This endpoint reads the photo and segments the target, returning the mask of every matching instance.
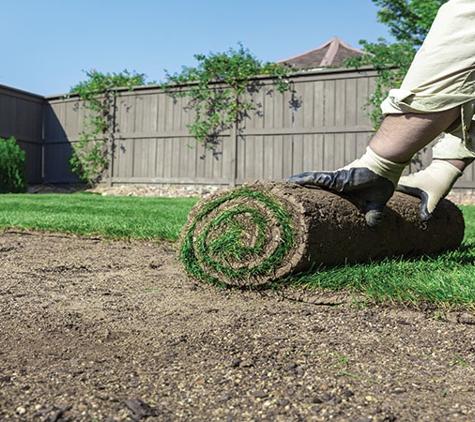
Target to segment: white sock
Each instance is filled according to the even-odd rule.
[[[404,169],[409,163],[396,163],[379,156],[368,146],[366,152],[363,156],[344,167],[342,169],[347,170],[351,168],[368,168],[378,175],[391,181],[396,187]]]

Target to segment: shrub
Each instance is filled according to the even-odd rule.
[[[11,137],[7,140],[0,138],[0,193],[22,193],[26,191],[27,187],[27,173],[25,153],[19,146],[15,138]]]

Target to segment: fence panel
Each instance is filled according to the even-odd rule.
[[[242,183],[251,179],[266,179],[281,180],[293,174],[310,170],[333,170],[353,160],[363,152],[372,133],[372,124],[362,108],[374,85],[375,72],[340,71],[342,70],[298,75],[292,77],[292,90],[282,95],[272,92],[268,82],[257,94],[253,94],[253,103],[263,106],[252,116],[251,123],[246,121],[240,130],[238,154],[237,183]]]
[[[193,114],[187,107],[187,100],[183,98],[174,99],[160,89],[156,88],[144,88],[133,91],[120,91],[116,99],[115,116],[114,150],[110,184],[129,183],[218,184],[228,184],[229,150],[226,146],[226,140],[213,151],[207,151],[189,135],[187,125],[192,122]],[[229,134],[225,134],[225,138],[229,138]]]
[[[79,140],[80,133],[84,128],[84,110],[81,106],[80,101],[76,98],[58,99],[48,100],[45,106],[44,121],[44,183],[75,183],[80,180],[71,170],[69,161],[73,150],[72,146]]]
[[[13,136],[17,139],[19,146],[26,152],[26,159],[28,179],[28,183],[33,184],[42,182],[42,121],[44,101],[43,97],[6,87],[0,85],[0,137],[5,139]]]

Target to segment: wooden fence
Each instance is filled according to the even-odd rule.
[[[110,184],[146,184],[150,183],[175,184],[238,185],[250,180],[261,179],[281,180],[295,173],[311,169],[332,170],[355,158],[363,152],[373,130],[363,106],[373,88],[375,71],[328,70],[297,75],[292,78],[292,91],[282,95],[274,90],[271,79],[261,78],[259,91],[249,94],[256,108],[238,127],[233,127],[222,135],[221,141],[213,151],[206,150],[189,135],[187,125],[193,121],[194,113],[188,108],[188,98],[173,98],[156,86],[119,91],[112,113],[115,122],[110,169],[104,181]],[[78,141],[80,132],[83,128],[84,110],[77,98],[48,98],[45,113],[45,181],[55,183],[76,180],[69,170],[68,160],[71,152],[71,144]]]
[[[123,184],[164,184],[237,185],[256,179],[281,180],[293,174],[310,170],[333,170],[346,164],[363,153],[372,134],[372,125],[363,107],[374,87],[375,71],[368,69],[360,71],[345,69],[334,69],[292,75],[292,91],[283,95],[276,92],[270,79],[259,78],[260,89],[248,94],[256,107],[241,124],[225,132],[214,150],[206,150],[189,135],[187,125],[193,121],[193,111],[189,109],[187,98],[173,98],[156,86],[137,87],[132,90],[119,90],[111,111],[115,123],[109,147],[111,165],[102,182],[112,185]],[[48,97],[42,102],[40,97],[19,93],[14,99],[16,111],[25,106],[25,111],[15,113],[16,123],[8,130],[10,119],[2,119],[3,109],[8,107],[8,95],[0,90],[0,134],[16,135],[23,147],[28,148],[29,165],[36,181],[39,166],[44,183],[70,183],[79,180],[70,170],[69,163],[73,143],[78,141],[80,132],[84,129],[85,110],[78,98]],[[466,173],[456,186],[464,188],[475,188],[474,174],[472,169]],[[412,167],[424,166],[431,159],[429,147]],[[30,137],[23,136],[28,127]]]
[[[40,96],[3,86],[0,86],[0,138],[6,139],[13,136],[17,139],[20,146],[26,153],[27,166],[28,170],[28,179],[30,183],[42,183],[42,178],[43,114],[45,103],[45,99]]]

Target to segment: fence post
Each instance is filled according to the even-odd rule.
[[[109,113],[110,113],[109,141],[107,149],[108,157],[107,185],[110,187],[112,186],[113,172],[114,161],[115,151],[115,142],[116,120],[116,100],[118,93],[116,89],[113,93],[113,99]]]
[[[236,186],[237,172],[238,147],[238,123],[235,119],[231,127],[230,135],[231,153],[229,181],[229,187],[233,188]]]

